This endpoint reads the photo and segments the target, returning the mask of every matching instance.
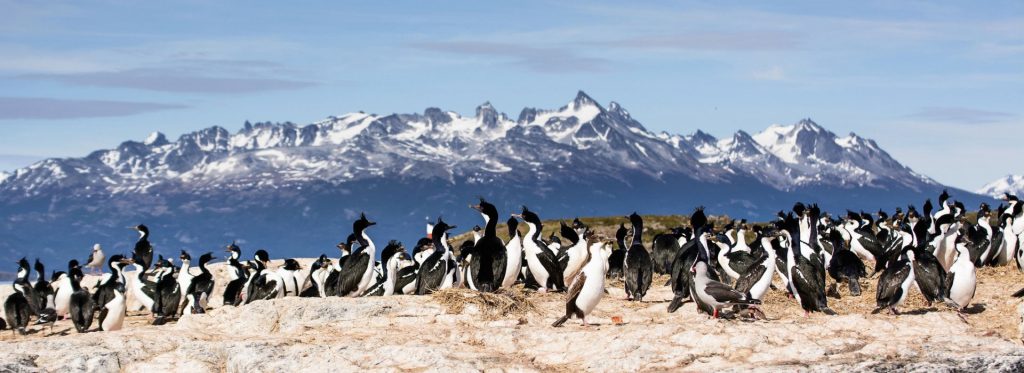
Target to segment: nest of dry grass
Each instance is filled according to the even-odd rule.
[[[531,313],[538,313],[538,308],[527,295],[522,286],[517,286],[510,288],[503,288],[493,293],[485,293],[463,288],[449,289],[442,290],[432,293],[431,298],[445,308],[447,314],[461,314],[470,306],[474,307],[484,319],[490,320],[512,316],[524,316]]]

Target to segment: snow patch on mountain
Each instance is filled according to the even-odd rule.
[[[1024,175],[1007,175],[1005,177],[992,181],[976,191],[978,194],[991,196],[996,198],[1004,196],[1007,193],[1020,196],[1024,194]]]

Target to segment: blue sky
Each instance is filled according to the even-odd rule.
[[[840,135],[852,132],[875,139],[901,162],[944,183],[972,190],[1006,173],[1024,173],[1024,1],[963,2],[869,1],[836,5],[819,2],[661,2],[646,4],[587,1],[544,2],[418,1],[364,2],[101,1],[33,2],[0,0],[0,170],[10,170],[45,157],[79,156],[160,130],[171,136],[216,124],[235,131],[246,120],[310,122],[329,116],[362,110],[375,113],[416,112],[434,106],[469,114],[485,100],[513,116],[524,107],[560,107],[582,89],[600,102],[618,101],[651,130],[686,134],[700,128],[721,138],[741,129],[753,133],[775,123],[789,124],[807,116]]]

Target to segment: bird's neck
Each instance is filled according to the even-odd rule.
[[[634,222],[633,225],[633,236],[631,241],[631,246],[642,245],[643,223],[641,222]]]

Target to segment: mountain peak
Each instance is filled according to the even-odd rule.
[[[688,135],[688,140],[693,143],[698,144],[708,143],[708,144],[716,142],[717,138],[699,129],[698,130],[689,136]]]
[[[145,139],[143,143],[148,146],[162,146],[168,144],[169,142],[166,137],[162,132],[157,131],[152,133]]]
[[[497,111],[488,100],[482,104],[476,108],[476,118],[479,120],[481,124],[488,128],[496,126],[499,116]]]
[[[585,106],[592,105],[599,107],[601,106],[592,98],[583,91],[579,90],[573,102],[573,106],[577,108]]]
[[[824,133],[828,132],[827,130],[815,122],[810,118],[804,118],[794,125],[794,130],[799,131],[810,131],[816,133]]]

